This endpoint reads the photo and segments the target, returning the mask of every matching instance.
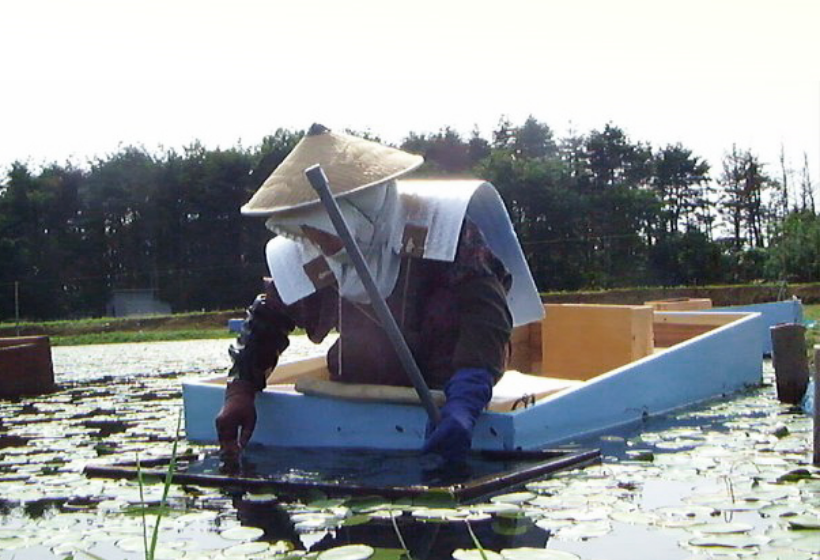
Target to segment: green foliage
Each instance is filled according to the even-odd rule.
[[[820,230],[812,206],[791,214],[769,211],[766,193],[776,186],[754,154],[733,147],[724,159],[717,192],[713,192],[709,165],[681,144],[657,148],[630,139],[624,130],[610,123],[597,130],[556,139],[550,126],[530,116],[520,125],[504,117],[486,140],[476,128],[468,138],[447,125],[434,133],[410,132],[400,146],[427,158],[420,175],[481,177],[494,183],[504,199],[540,290],[566,290],[644,285],[697,284],[778,279],[809,282],[820,277]],[[251,148],[207,149],[197,141],[183,149],[152,153],[140,147],[125,147],[115,153],[95,159],[88,168],[52,164],[35,171],[19,161],[11,165],[0,193],[0,319],[14,318],[16,299],[24,318],[35,320],[102,315],[114,289],[151,288],[177,312],[244,307],[261,288],[260,278],[267,274],[263,248],[270,236],[262,220],[242,218],[239,209],[300,140],[304,132],[279,129]],[[714,240],[719,217],[731,230],[727,239]]]
[[[793,282],[813,281],[820,277],[820,217],[809,211],[798,211],[788,215],[776,230],[768,255],[767,267],[768,277],[775,279],[781,279]]]

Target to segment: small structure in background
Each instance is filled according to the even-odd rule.
[[[33,336],[29,337],[20,337],[0,338],[0,398],[14,398],[26,395],[36,395],[50,392],[55,389],[54,377],[49,338],[45,336]]]
[[[155,290],[151,289],[121,289],[119,290],[114,290],[111,298],[106,306],[106,315],[112,317],[141,316],[163,314],[171,314],[171,305],[160,300],[156,296]]]

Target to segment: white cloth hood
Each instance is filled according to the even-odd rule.
[[[512,285],[506,299],[516,326],[540,320],[544,312],[538,293],[504,204],[494,187],[489,183],[476,180],[410,180],[397,182],[402,207],[401,218],[404,222],[405,235],[402,250],[408,254],[420,258],[450,262],[455,258],[463,219],[468,218],[478,227],[495,256],[502,262],[512,277]],[[274,283],[283,302],[288,305],[300,300],[316,291],[317,285],[306,272],[305,265],[323,259],[321,253],[313,247],[280,236],[271,240],[266,247],[267,263]],[[336,274],[328,268],[329,273]]]

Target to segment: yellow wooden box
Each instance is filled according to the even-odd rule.
[[[677,299],[658,300],[645,302],[645,305],[651,306],[657,311],[691,311],[708,309],[712,309],[712,301],[708,298],[675,298]]]
[[[561,378],[585,380],[649,355],[653,352],[654,345],[653,326],[653,308],[648,306],[578,304],[545,304],[546,315],[541,325],[542,375]]]

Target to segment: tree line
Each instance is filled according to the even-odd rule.
[[[492,181],[505,201],[540,290],[567,290],[645,285],[688,285],[744,282],[757,280],[808,281],[820,279],[820,226],[807,162],[795,172],[781,156],[779,169],[771,172],[753,152],[730,146],[717,168],[680,144],[658,147],[632,139],[615,124],[557,139],[548,125],[531,117],[517,125],[503,117],[488,139],[475,130],[467,138],[448,126],[434,133],[409,132],[399,147],[426,157],[418,175],[456,177],[473,176]],[[82,166],[52,163],[35,169],[20,161],[12,163],[0,188],[0,320],[15,317],[15,298],[27,319],[46,319],[102,315],[114,289],[151,288],[176,311],[227,309],[245,306],[260,287],[260,278],[267,273],[262,249],[270,235],[261,220],[242,217],[238,209],[303,136],[303,131],[279,129],[255,146],[211,150],[196,142],[181,150],[149,151],[140,147],[127,147]]]

